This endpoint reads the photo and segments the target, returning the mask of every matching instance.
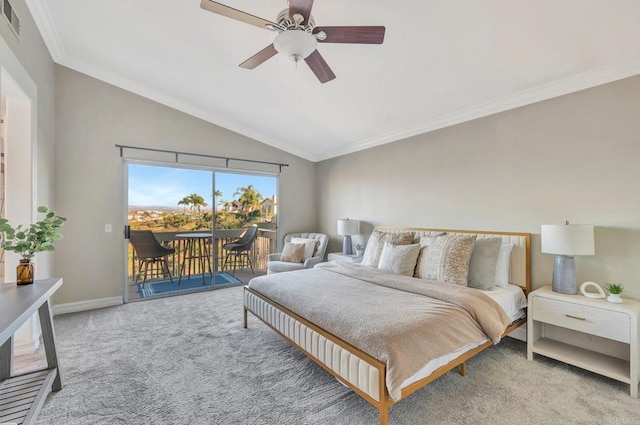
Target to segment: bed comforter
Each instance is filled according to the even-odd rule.
[[[491,298],[473,289],[397,275],[371,268],[344,263],[332,262],[322,264],[313,269],[262,276],[251,280],[249,287],[386,364],[387,368],[386,384],[391,400],[401,399],[400,384],[432,360],[487,339],[496,344],[511,320]]]

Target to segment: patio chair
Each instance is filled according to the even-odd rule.
[[[152,231],[148,230],[141,231],[131,231],[129,240],[135,251],[135,257],[138,261],[138,272],[135,278],[136,285],[144,269],[144,275],[142,283],[143,288],[147,280],[147,274],[149,270],[149,264],[154,265],[157,263],[161,265],[162,269],[162,277],[168,275],[171,282],[173,284],[172,276],[169,270],[166,260],[167,256],[174,254],[175,250],[172,248],[163,247],[158,241]]]
[[[226,252],[225,259],[222,268],[224,272],[228,266],[230,257],[233,257],[233,268],[232,275],[235,275],[235,271],[237,267],[238,258],[246,258],[251,270],[252,274],[254,273],[251,260],[249,253],[253,243],[257,237],[258,228],[256,224],[246,228],[246,229],[239,239],[224,244],[222,247]]]
[[[282,272],[312,268],[317,264],[323,262],[329,239],[326,234],[318,233],[290,233],[285,236],[284,242],[291,242],[293,238],[312,239],[318,240],[317,246],[312,257],[305,259],[300,263],[296,263],[281,261],[281,257],[282,253],[269,254],[267,264],[267,274],[272,274]]]

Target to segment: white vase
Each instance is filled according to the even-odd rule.
[[[608,298],[607,296],[607,301],[613,303],[622,303],[623,301],[619,294],[609,294]]]
[[[356,250],[356,253],[357,257],[362,257],[364,253],[364,250]]]

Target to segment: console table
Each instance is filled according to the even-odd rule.
[[[8,283],[0,284],[0,423],[29,424],[33,423],[49,392],[62,390],[62,381],[59,373],[50,301],[51,296],[56,292],[63,282],[60,278],[37,280],[32,284],[19,286],[14,283]],[[46,369],[17,376],[11,376],[11,368],[13,352],[13,334],[38,311],[48,366]]]

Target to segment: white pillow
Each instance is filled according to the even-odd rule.
[[[385,241],[384,244],[377,269],[379,269],[391,272],[395,274],[399,274],[407,276],[413,276],[421,246],[420,244],[400,245],[395,245]]]
[[[317,246],[319,241],[318,239],[298,238],[292,238],[290,243],[301,244],[305,245],[303,256],[303,261],[314,256],[315,252]]]
[[[503,287],[509,287],[510,273],[510,256],[514,245],[511,243],[502,244],[498,257],[496,268],[496,286]]]
[[[415,232],[399,233],[392,233],[382,232],[378,230],[374,230],[370,237],[365,249],[365,250],[361,264],[364,266],[373,267],[378,267],[381,253],[385,242],[389,242],[398,245],[406,245],[414,243],[413,242]]]

